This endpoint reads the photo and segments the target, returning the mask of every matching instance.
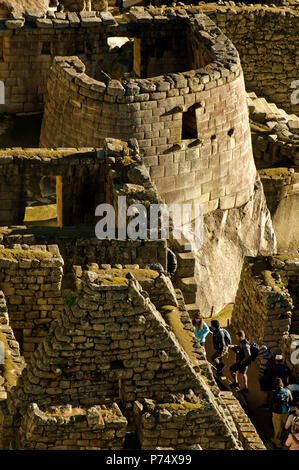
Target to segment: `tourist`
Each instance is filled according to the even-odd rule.
[[[269,408],[269,402],[270,394],[273,388],[272,369],[275,363],[275,357],[268,349],[265,345],[260,346],[259,354],[260,360],[259,375],[258,373],[259,379],[260,389],[265,395],[265,399],[264,403],[259,406],[259,408]]]
[[[212,320],[211,325],[213,329],[213,344],[215,351],[212,357],[212,361],[216,364],[216,370],[217,368],[216,376],[220,377],[222,376],[222,372],[225,366],[222,360],[225,355],[227,354],[228,350],[228,346],[231,342],[229,334],[225,329],[221,328],[218,320]]]
[[[290,429],[291,431],[292,432],[295,419],[299,417],[299,402],[298,400],[295,404],[295,411],[290,414],[289,415],[285,425],[285,429],[288,430]]]
[[[281,378],[285,387],[288,385],[290,376],[290,369],[284,364],[283,360],[283,356],[279,355],[275,355],[275,363],[271,370],[272,374],[273,382],[274,383],[275,378]]]
[[[294,425],[294,429],[289,435],[285,443],[286,446],[289,447],[289,450],[299,450],[299,419],[298,416],[295,420]]]
[[[230,347],[236,354],[236,362],[230,367],[230,371],[233,382],[231,385],[232,389],[239,387],[238,378],[239,372],[241,377],[243,388],[239,391],[248,392],[248,385],[247,372],[248,366],[251,361],[251,357],[250,344],[246,338],[245,333],[242,329],[236,334],[236,338],[239,344],[237,345],[230,345]]]
[[[203,317],[200,312],[199,310],[194,316],[193,320],[192,321],[193,325],[195,328],[194,332],[195,336],[198,340],[204,354],[205,355],[206,355],[205,346],[205,342],[206,338],[210,331],[209,327],[208,326],[204,321]]]
[[[171,277],[175,274],[177,267],[177,260],[176,256],[174,252],[168,248],[167,249],[167,271]]]
[[[296,403],[299,402],[299,385],[295,383],[292,383],[288,385],[287,384],[286,388],[291,391],[293,399],[293,401],[291,405],[291,412],[294,412],[296,407]]]
[[[281,378],[275,378],[274,385],[274,389],[271,394],[270,398],[269,407],[272,414],[272,420],[274,431],[274,436],[272,439],[272,441],[275,445],[280,446],[280,439],[282,431],[285,426],[290,408],[290,404],[292,400],[292,396],[291,392],[283,387],[283,382]]]
[[[63,4],[60,3],[57,8],[57,12],[63,13],[64,12],[64,8]]]

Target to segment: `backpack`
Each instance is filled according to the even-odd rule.
[[[286,390],[284,389],[277,389],[279,390],[275,390],[271,393],[273,393],[272,410],[274,413],[281,414],[287,413],[289,410],[289,396]]]
[[[222,328],[220,328],[219,331],[223,331],[224,335],[225,342],[226,346],[230,345],[232,343],[230,335],[226,329]]]
[[[291,426],[291,433],[296,433],[298,432],[299,422],[299,416],[294,415],[294,416]]]
[[[251,362],[253,362],[259,354],[259,346],[255,343],[251,343],[250,346]]]

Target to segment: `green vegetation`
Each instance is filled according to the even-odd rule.
[[[229,304],[223,308],[218,314],[207,320],[205,321],[209,324],[209,326],[212,319],[214,320],[218,320],[220,324],[221,327],[226,327],[229,320],[230,321],[231,320],[233,309],[233,304]]]
[[[182,410],[186,412],[197,410],[203,406],[201,403],[196,403],[196,404],[184,401],[184,403],[183,404],[177,403],[169,403],[157,404],[156,407],[157,410],[161,410],[165,409],[171,413],[177,411]]]
[[[103,284],[117,284],[116,280],[118,280],[121,284],[129,282],[125,277],[126,274],[130,272],[135,278],[139,281],[150,279],[155,279],[160,275],[157,271],[149,269],[141,269],[143,268],[135,269],[122,269],[112,268],[107,270],[103,269],[93,269],[93,271],[100,275],[99,281]]]
[[[28,159],[38,157],[42,159],[54,159],[61,158],[73,155],[77,153],[81,155],[82,151],[70,150],[62,150],[64,151],[56,150],[52,150],[44,149],[46,150],[41,149],[27,150],[26,149],[18,150],[10,149],[9,152],[9,156],[28,158]],[[8,155],[8,150],[0,150],[0,157]]]
[[[71,294],[67,295],[67,296],[63,298],[63,302],[65,306],[70,307],[76,303],[77,298],[74,294]]]
[[[0,249],[0,258],[3,258],[16,261],[20,261],[25,259],[36,260],[42,260],[51,259],[53,256],[53,254],[49,252],[45,251],[31,250],[24,250],[8,249],[4,248],[6,249]]]

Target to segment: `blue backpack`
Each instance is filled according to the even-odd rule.
[[[275,413],[281,414],[288,413],[289,409],[290,409],[289,402],[289,396],[286,390],[284,389],[273,390],[273,394],[272,411]]]

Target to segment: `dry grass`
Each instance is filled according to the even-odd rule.
[[[45,251],[24,250],[8,249],[0,249],[0,258],[3,259],[14,260],[12,261],[17,260],[17,261],[26,259],[35,260],[51,259],[53,257],[52,253]]]

